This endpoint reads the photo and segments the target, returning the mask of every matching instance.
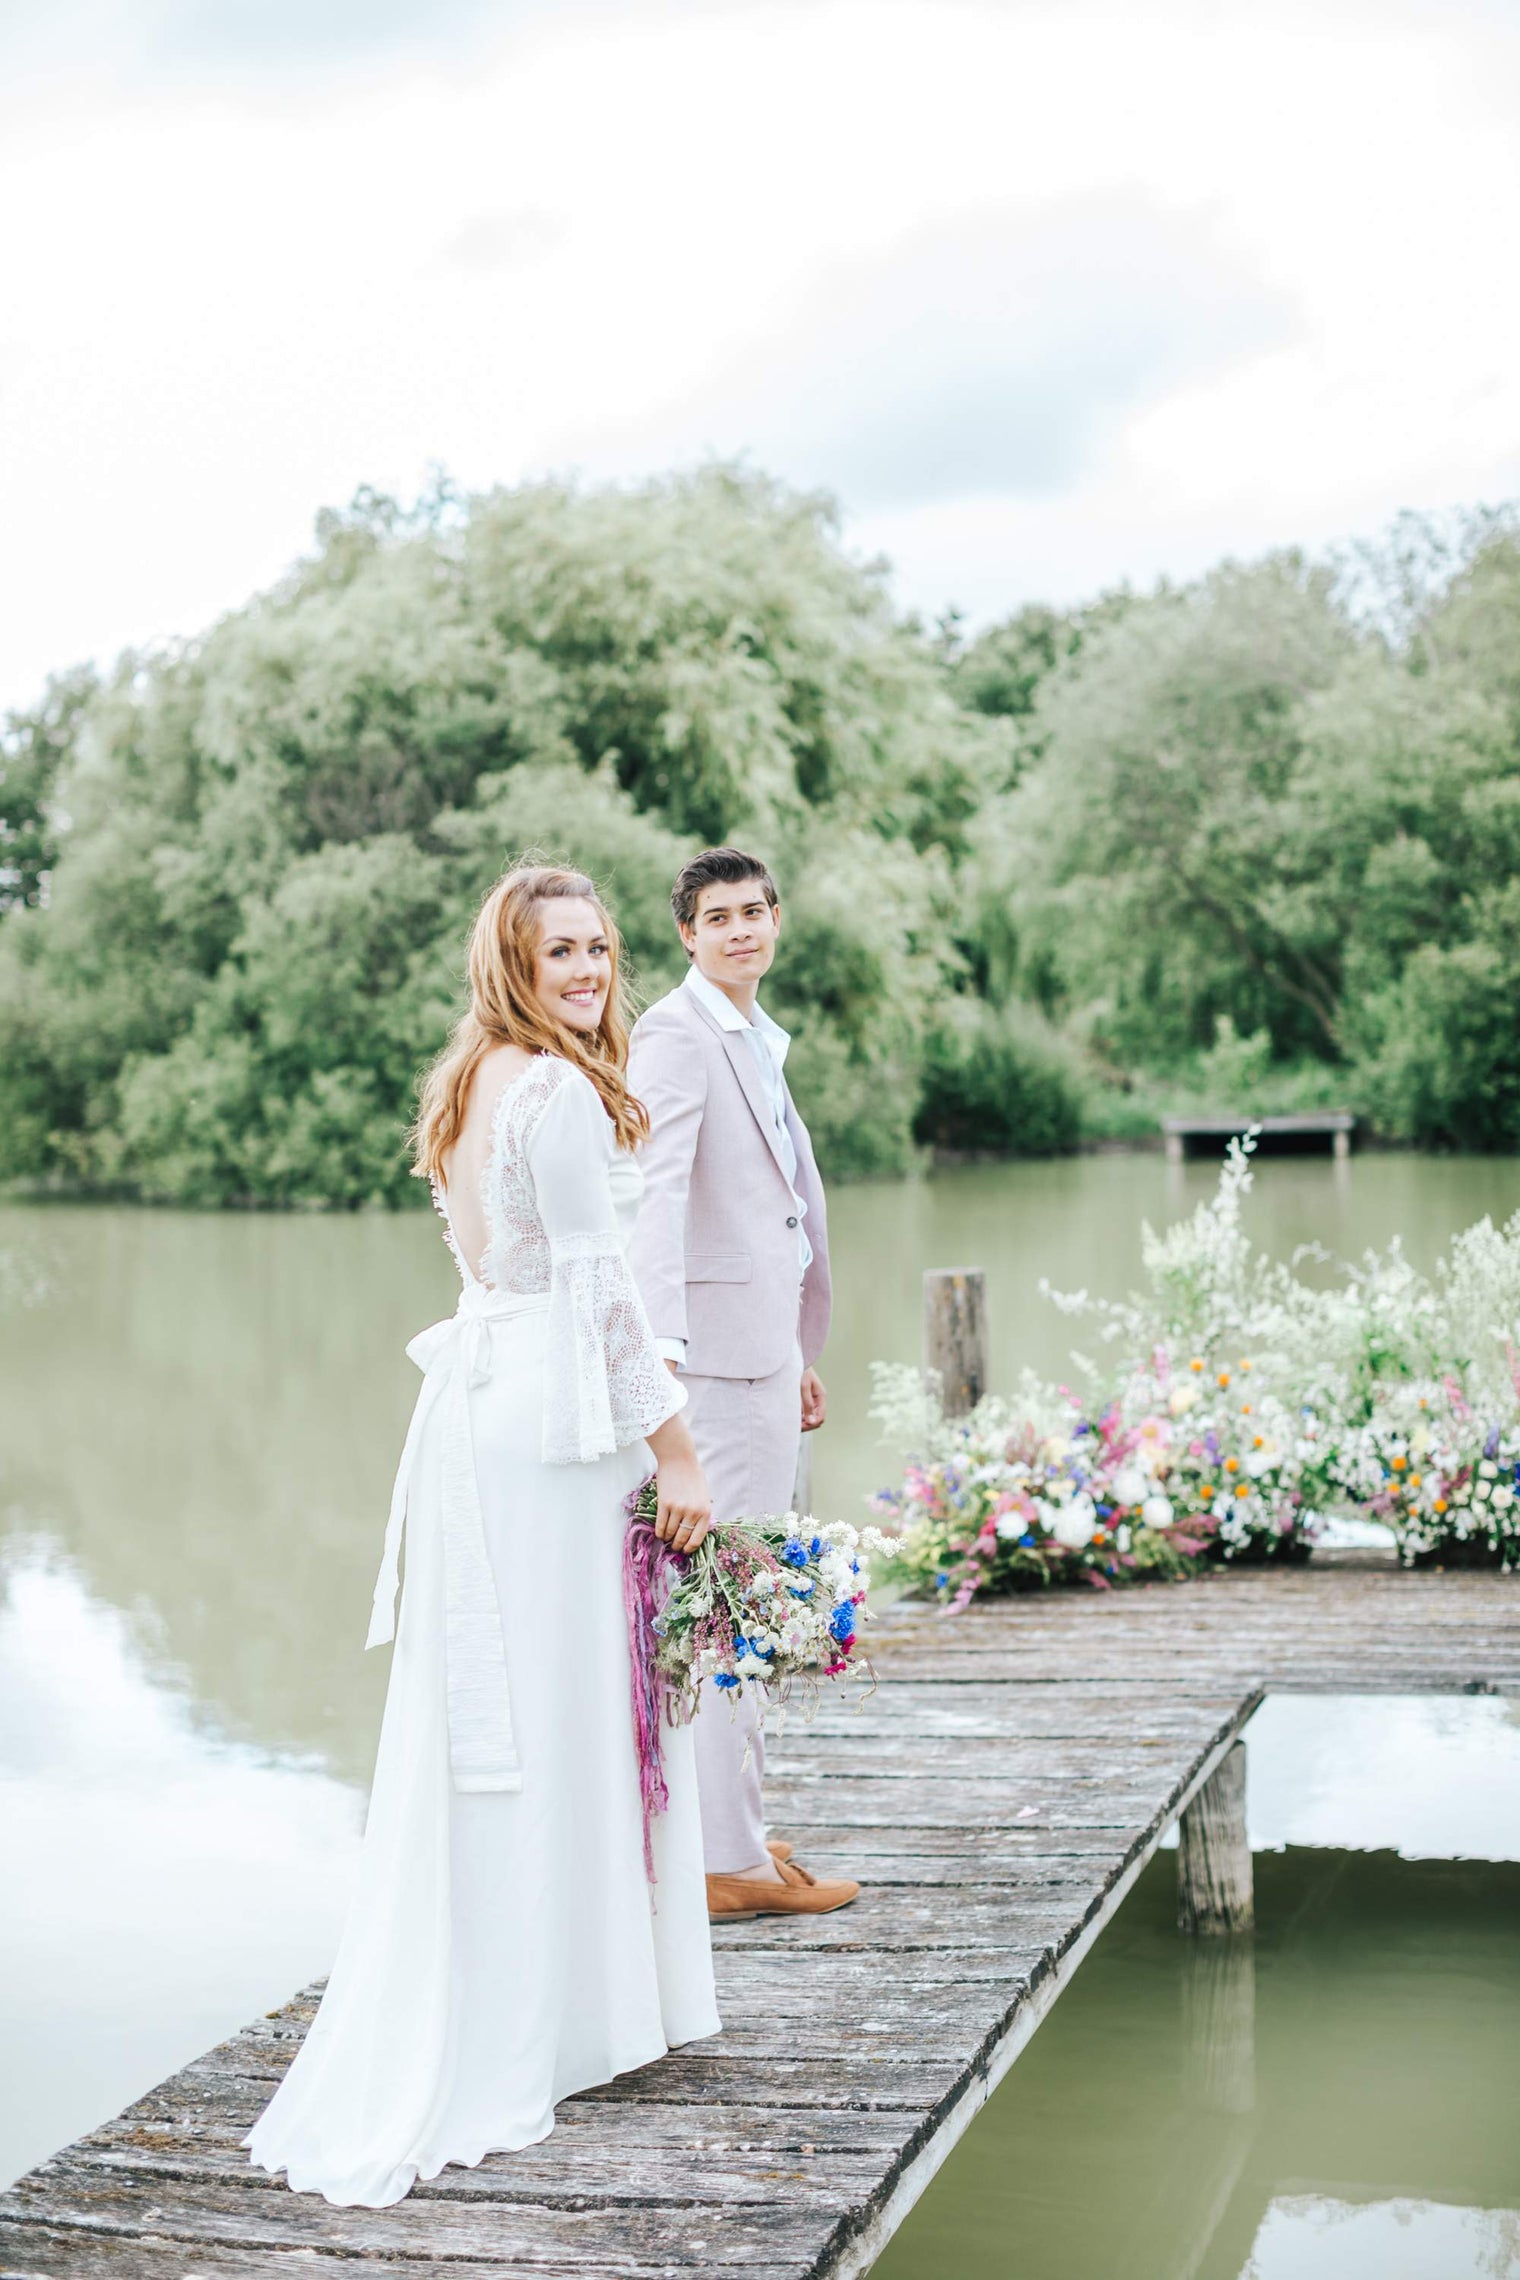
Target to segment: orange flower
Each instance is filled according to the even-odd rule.
[[[1235,1494],[1237,1498],[1246,1498],[1250,1493],[1249,1484],[1244,1481],[1236,1485]]]
[[[1418,1490],[1422,1484],[1422,1476],[1413,1473],[1410,1477],[1408,1485],[1411,1492]]]
[[[1235,1472],[1239,1470],[1239,1460],[1232,1456],[1225,1460],[1225,1470],[1228,1472]]]
[[[1402,1455],[1395,1455],[1391,1460],[1392,1469],[1396,1471],[1404,1469],[1407,1463],[1407,1458]]]
[[[1227,1371],[1222,1371],[1218,1373],[1217,1382],[1221,1388],[1227,1388],[1231,1381],[1230,1373]]]
[[[1202,1358],[1195,1358],[1190,1361],[1189,1367],[1194,1372],[1201,1372],[1204,1366]]]
[[[1253,1447],[1259,1449],[1264,1446],[1264,1436],[1258,1434],[1253,1437]]]
[[[1439,1497],[1434,1500],[1434,1510],[1438,1513],[1444,1513],[1447,1508],[1447,1500],[1443,1497]]]
[[[1251,1360],[1242,1358],[1238,1366],[1242,1372],[1249,1372],[1253,1366]]]

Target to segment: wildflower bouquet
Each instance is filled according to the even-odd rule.
[[[646,1863],[650,1864],[649,1819],[667,1803],[660,1748],[661,1727],[691,1718],[707,1680],[738,1700],[748,1690],[758,1696],[762,1722],[767,1707],[788,1702],[800,1681],[810,1710],[816,1704],[820,1682],[858,1672],[874,1685],[870,1664],[859,1649],[870,1579],[862,1557],[886,1547],[880,1531],[787,1514],[746,1517],[710,1531],[694,1554],[677,1553],[655,1536],[656,1490],[652,1479],[630,1499],[624,1563],[625,1603],[629,1615],[635,1726],[645,1807]]]

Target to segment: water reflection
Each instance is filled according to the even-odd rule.
[[[1520,1700],[1499,1697],[1279,1696],[1265,1702],[1249,1728],[1247,1818],[1252,1848],[1330,1845],[1366,1850],[1394,1848],[1405,1858],[1520,1860]]]
[[[0,2002],[7,2062],[0,2074],[0,2177],[8,2178],[120,2108],[143,2089],[326,1967],[341,1919],[362,1817],[362,1793],[308,1762],[283,1763],[211,1733],[188,1692],[146,1664],[130,1621],[89,1595],[77,1570],[47,1547],[21,1539],[9,1545],[0,1584],[0,1804],[7,1869],[0,1881]]]
[[[1403,2198],[1361,2206],[1321,2196],[1275,2198],[1263,2219],[1241,2280],[1346,2280],[1349,2273],[1376,2273],[1381,2280],[1462,2280],[1469,2274],[1488,2280],[1513,2280],[1520,2272],[1520,2216],[1508,2211],[1455,2207]]]

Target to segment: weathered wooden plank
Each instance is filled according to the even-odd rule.
[[[811,2261],[810,2243],[830,2227],[829,2212],[774,2185],[767,2200],[744,2208],[741,2223],[721,2207],[666,2202],[657,2209],[601,2205],[577,2211],[482,2198],[420,2186],[404,2201],[384,2210],[334,2208],[320,2201],[316,2237],[328,2249],[395,2263],[472,2258],[484,2265],[531,2271],[548,2261],[627,2273],[724,2269],[756,2263],[779,2272],[806,2272]],[[231,2184],[182,2178],[150,2192],[69,2163],[53,2162],[37,2175],[46,2188],[45,2220],[51,2227],[91,2235],[146,2231],[193,2252],[202,2247],[276,2253],[304,2247],[313,2227],[312,2197],[242,2182]],[[23,2212],[33,2187],[24,2179],[13,2195]]]

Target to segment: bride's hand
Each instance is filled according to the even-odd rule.
[[[680,1552],[695,1552],[711,1527],[711,1499],[701,1465],[694,1454],[677,1454],[657,1464],[657,1512],[654,1532]]]

